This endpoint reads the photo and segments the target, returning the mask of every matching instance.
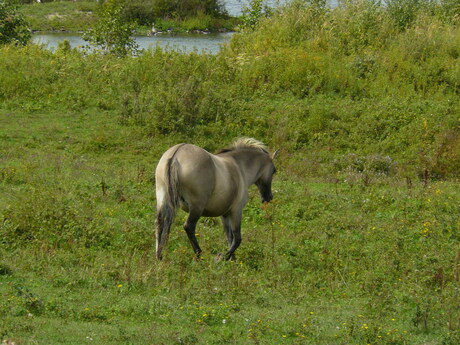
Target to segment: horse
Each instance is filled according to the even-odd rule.
[[[171,227],[178,207],[189,213],[184,228],[196,257],[199,258],[202,251],[195,236],[195,228],[200,217],[221,217],[224,232],[228,242],[228,251],[223,256],[224,260],[234,259],[234,253],[241,243],[241,229],[242,211],[248,200],[248,191],[250,186],[255,184],[259,191],[262,203],[270,202],[273,198],[271,186],[273,176],[276,170],[273,162],[279,151],[271,153],[263,143],[252,138],[238,138],[232,145],[214,154],[192,144],[178,144],[168,149],[161,157],[155,172],[157,209],[156,216],[156,258],[162,260],[162,252],[168,240]]]

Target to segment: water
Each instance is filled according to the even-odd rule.
[[[173,50],[180,51],[185,53],[196,52],[200,53],[217,54],[221,48],[221,46],[230,40],[232,33],[219,33],[215,34],[178,34],[176,35],[162,34],[155,36],[138,36],[134,38],[141,49],[155,48],[157,45],[166,50]],[[48,49],[55,51],[60,41],[68,40],[72,48],[87,46],[89,44],[79,36],[74,34],[62,33],[56,33],[42,33],[33,35],[32,40],[34,43],[46,45]],[[243,7],[248,5],[251,0],[223,0],[225,6],[230,15],[237,16],[241,15]],[[267,0],[266,4],[273,7],[287,3],[290,0]],[[328,2],[333,5],[338,0],[329,0]]]
[[[167,50],[174,50],[187,53],[192,52],[202,52],[210,54],[217,54],[222,46],[230,40],[232,33],[220,33],[216,34],[178,34],[176,35],[162,34],[155,36],[138,36],[134,38],[141,49],[155,48],[157,46]],[[89,44],[79,36],[74,34],[51,32],[53,33],[44,33],[34,34],[31,40],[35,43],[44,45],[54,52],[57,48],[60,41],[68,40],[72,48],[77,48],[87,46]],[[243,6],[246,6],[250,0],[224,0],[225,7],[230,15],[237,16],[241,15]],[[289,0],[267,0],[268,5],[273,6],[283,3]]]
[[[194,52],[212,54],[217,54],[223,44],[228,43],[233,33],[214,33],[212,34],[181,34],[174,35],[166,34],[162,34],[154,36],[136,36],[135,39],[140,49],[145,49],[154,48],[158,46],[166,50],[173,50],[187,53]],[[72,48],[80,48],[88,45],[88,42],[84,41],[80,36],[74,34],[64,33],[56,33],[41,33],[33,35],[32,40],[34,43],[44,45],[54,52],[57,48],[60,41],[68,40]]]

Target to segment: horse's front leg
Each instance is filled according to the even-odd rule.
[[[184,229],[186,232],[193,249],[197,258],[199,258],[202,251],[197,241],[195,233],[196,225],[200,217],[201,216],[193,213],[190,213],[184,225]]]

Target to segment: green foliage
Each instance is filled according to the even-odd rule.
[[[387,3],[387,7],[390,18],[392,19],[400,30],[403,30],[414,23],[420,11],[427,10],[428,5],[432,3],[431,1],[421,0],[392,0]]]
[[[17,45],[24,45],[28,43],[31,38],[31,34],[28,28],[28,25],[24,18],[21,14],[17,12],[16,6],[7,3],[2,1],[0,4],[0,45],[8,44],[13,43]]]
[[[460,18],[460,3],[456,0],[443,0],[441,1],[442,5],[440,13],[447,21],[454,22],[458,21]]]
[[[158,1],[132,1],[116,0],[122,10],[120,15],[123,22],[136,22],[136,31],[143,34],[154,25],[156,29],[165,31],[171,28],[178,32],[193,30],[211,30],[216,31],[224,29],[231,30],[238,24],[238,18],[229,18],[225,12],[222,5],[217,1],[185,1],[173,2],[169,1],[162,3]],[[43,31],[68,31],[79,32],[93,28],[98,19],[98,14],[104,6],[102,1],[56,1],[58,2],[35,3],[25,4],[19,8],[29,23],[32,30]]]
[[[138,0],[130,1],[120,0],[120,2],[124,4],[123,14],[127,20],[135,21],[141,25],[151,26],[154,23],[161,19],[173,18],[181,20],[192,17],[209,16],[215,18],[220,18],[227,17],[223,3],[218,0],[177,0],[173,1],[167,0]]]
[[[254,30],[261,19],[269,17],[272,13],[272,9],[266,5],[264,0],[251,0],[248,4],[243,7],[242,14],[242,22],[240,28],[243,30],[247,29]]]
[[[137,25],[133,22],[124,21],[121,15],[123,11],[123,5],[116,0],[107,0],[101,7],[99,11],[99,19],[94,28],[87,30],[83,36],[84,40],[88,41],[92,45],[98,47],[106,54],[111,54],[120,57],[135,54],[138,46],[132,36]]]
[[[43,3],[58,2],[71,2],[69,1],[76,2],[88,2],[84,0],[40,0],[39,3]],[[11,1],[22,4],[28,4],[37,3],[37,0],[9,0]],[[98,2],[101,0],[90,0],[88,1],[94,2]]]

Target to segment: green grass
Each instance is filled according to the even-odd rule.
[[[418,181],[410,189],[401,177],[377,177],[367,186],[362,175],[351,176],[339,182],[292,176],[285,165],[290,163],[286,157],[279,162],[280,173],[274,181],[275,201],[267,208],[261,208],[255,188],[251,190],[251,200],[244,213],[243,226],[244,240],[235,262],[215,262],[214,257],[226,247],[219,221],[202,221],[197,231],[205,254],[200,262],[193,261],[190,246],[181,228],[185,213],[179,213],[163,263],[154,260],[152,171],[161,153],[169,144],[167,140],[145,139],[141,131],[112,122],[108,113],[87,113],[9,114],[1,112],[2,157],[1,207],[2,212],[0,253],[1,335],[22,344],[71,344],[88,342],[90,338],[99,344],[196,343],[349,343],[403,344],[414,343],[455,344],[458,340],[458,289],[458,270],[459,184],[452,182],[431,182],[425,187]]]
[[[353,15],[357,1],[332,11],[315,8],[288,8],[252,31],[241,32],[218,56],[166,52],[156,49],[135,58],[89,55],[63,47],[52,53],[36,46],[0,48],[0,311],[0,341],[10,340],[18,344],[308,344],[459,344],[459,310],[460,234],[459,134],[458,23],[441,11],[419,13],[408,22],[394,20],[383,8],[371,6],[363,17]],[[281,148],[273,187],[274,201],[263,208],[255,188],[250,189],[250,200],[243,213],[243,241],[234,262],[216,262],[215,257],[227,247],[219,220],[201,220],[196,231],[205,255],[196,262],[182,226],[186,213],[179,212],[162,262],[155,261],[154,224],[155,202],[153,172],[162,153],[177,142],[192,142],[214,152],[242,134],[264,140],[273,149]]]

